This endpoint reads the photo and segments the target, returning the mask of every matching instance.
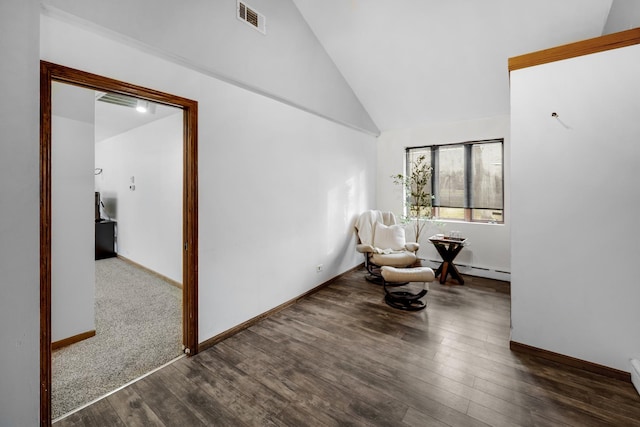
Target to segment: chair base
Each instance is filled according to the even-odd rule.
[[[365,280],[371,283],[378,285],[383,285],[384,283],[384,279],[380,276],[370,273],[369,273],[365,275]]]
[[[397,309],[408,311],[418,311],[426,308],[426,303],[419,300],[427,294],[428,290],[424,288],[418,292],[411,292],[407,290],[392,291],[387,288],[394,287],[413,282],[423,282],[426,288],[426,283],[432,281],[435,277],[433,271],[429,268],[421,267],[401,269],[390,267],[382,267],[381,272],[385,294],[385,302],[390,306]],[[406,283],[395,282],[397,280],[406,281]]]
[[[408,311],[418,311],[426,308],[426,304],[418,298],[420,298],[427,294],[427,290],[423,290],[419,293],[415,294],[408,292],[388,292],[385,296],[385,302],[390,306],[397,309]]]

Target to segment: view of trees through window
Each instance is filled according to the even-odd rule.
[[[503,139],[498,140],[478,141],[455,144],[407,148],[407,174],[413,162],[419,157],[423,155],[428,159],[433,170],[431,186],[433,196],[434,216],[443,219],[452,219],[485,222],[503,222],[504,199],[503,188]]]

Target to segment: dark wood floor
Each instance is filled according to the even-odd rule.
[[[396,426],[563,426],[640,426],[640,398],[631,384],[584,372],[509,350],[510,297],[504,283],[468,277],[466,286],[432,284],[426,299],[428,306],[423,312],[409,313],[396,310],[384,305],[381,288],[364,281],[362,270],[347,275],[315,294],[191,358],[185,358],[58,422],[55,426],[201,426],[218,425],[283,426],[381,425]]]

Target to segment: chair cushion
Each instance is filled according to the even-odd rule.
[[[371,262],[376,265],[381,266],[406,267],[415,263],[418,257],[413,253],[405,251],[395,252],[388,254],[373,254],[371,257]]]
[[[405,229],[400,225],[395,225],[387,226],[377,221],[375,225],[373,246],[380,249],[404,250],[406,241],[405,238]]]
[[[434,271],[430,268],[426,267],[404,268],[401,269],[387,266],[382,266],[381,273],[384,279],[388,282],[432,282],[435,278]]]
[[[385,212],[374,210],[370,210],[362,213],[356,221],[355,225],[360,243],[369,245],[373,245],[374,228],[377,221],[385,225],[392,225],[396,224],[395,215],[391,212]]]

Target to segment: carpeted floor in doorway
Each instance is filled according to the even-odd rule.
[[[96,291],[95,300],[96,336],[53,352],[52,359],[52,414],[54,419],[121,386],[182,354],[182,291],[158,277],[117,258],[96,261]]]

